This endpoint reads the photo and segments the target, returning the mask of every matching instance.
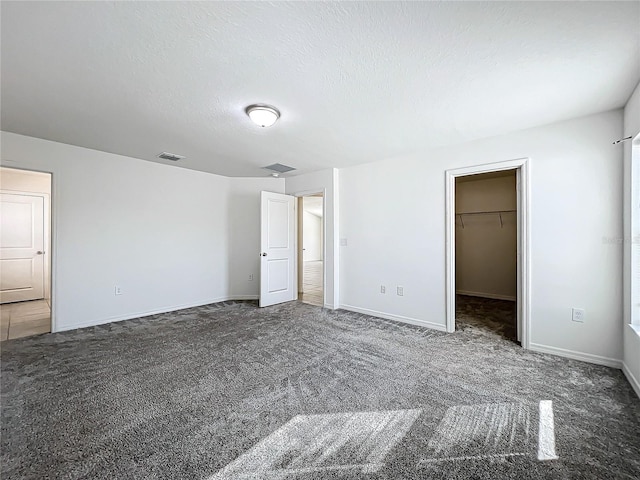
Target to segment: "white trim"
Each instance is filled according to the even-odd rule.
[[[622,370],[627,379],[631,385],[637,396],[640,398],[640,382],[633,374],[626,364],[623,361],[622,366]]]
[[[340,304],[340,252],[341,252],[339,239],[340,237],[340,194],[339,169],[333,167],[332,172],[332,197],[333,233],[332,243],[333,255],[333,276],[332,280],[333,288],[333,297],[329,303],[333,309],[338,308]]]
[[[260,295],[256,294],[251,294],[245,295],[247,294],[243,295],[232,295],[228,296],[225,300],[221,300],[219,301],[240,300],[258,300]]]
[[[424,327],[440,331],[446,331],[446,326],[444,325],[404,316],[396,315],[363,308],[349,305],[341,304],[339,308],[350,311],[364,314],[376,317],[400,322]]]
[[[115,316],[68,326],[61,326],[57,332],[61,332],[113,323],[154,315],[169,313],[180,310],[214,304],[234,300],[254,300],[259,297],[256,295],[237,295],[233,296],[222,297],[214,299],[167,307],[119,316]]]
[[[620,369],[622,368],[622,360],[586,353],[555,347],[534,343],[530,343],[529,347],[532,351],[554,355],[604,366]]]
[[[461,290],[456,290],[456,295],[461,295],[477,297],[493,299],[512,301],[517,301],[517,297],[506,295],[488,293],[480,292],[476,292]]]
[[[529,292],[530,287],[531,261],[530,218],[529,214],[530,204],[530,198],[529,157],[506,161],[447,170],[445,174],[445,206],[446,226],[445,230],[446,268],[446,332],[455,332],[455,183],[455,179],[462,176],[515,169],[519,171],[518,217],[520,228],[518,234],[518,250],[521,254],[518,263],[520,274],[518,289],[519,324],[522,328],[521,346],[526,349],[530,349],[530,316],[531,300]]]
[[[640,334],[640,298],[635,298],[640,296],[640,271],[636,271],[640,265],[640,249],[640,245],[637,245],[635,240],[640,237],[640,188],[637,186],[640,181],[640,132],[633,135],[635,135],[631,143],[629,163],[630,173],[629,171],[630,182],[628,202],[628,235],[632,241],[624,241],[625,255],[628,251],[628,260],[625,257],[625,263],[628,261],[629,269],[625,269],[625,291],[629,291],[628,298],[625,298],[629,313],[629,318],[628,320],[637,333]],[[626,206],[627,199],[625,197],[625,208]]]

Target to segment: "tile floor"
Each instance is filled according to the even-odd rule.
[[[0,327],[0,341],[51,332],[50,316],[50,307],[46,300],[30,301],[4,304],[0,305],[0,314],[1,318]]]
[[[323,306],[323,261],[304,261],[303,280],[303,292],[299,296],[299,300],[305,303],[319,306]]]

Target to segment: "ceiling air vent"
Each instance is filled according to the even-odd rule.
[[[162,152],[161,154],[157,155],[157,159],[158,158],[166,160],[177,161],[185,158],[185,156],[170,153],[166,152]]]
[[[262,168],[269,170],[270,170],[279,174],[286,173],[295,170],[295,168],[278,163],[276,163]]]

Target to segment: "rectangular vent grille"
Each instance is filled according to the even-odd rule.
[[[276,163],[269,166],[263,167],[265,169],[280,173],[286,173],[295,170],[295,168],[278,163]]]
[[[167,160],[176,161],[186,158],[183,156],[166,152],[163,152],[156,157]]]

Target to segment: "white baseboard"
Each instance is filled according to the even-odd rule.
[[[609,367],[620,369],[622,368],[622,360],[617,359],[575,351],[544,345],[534,343],[530,343],[529,349],[537,352],[550,354],[563,357]]]
[[[478,292],[460,290],[456,290],[456,295],[461,295],[486,298],[504,300],[513,301],[517,301],[517,297],[497,294]]]
[[[153,315],[165,313],[206,305],[233,300],[253,300],[259,297],[256,295],[236,295],[203,301],[167,307],[118,316],[109,317],[97,320],[90,321],[72,325],[53,326],[52,333],[66,331],[95,326],[132,319]]]
[[[626,364],[623,362],[622,366],[622,370],[627,379],[631,385],[637,396],[640,398],[640,382],[633,374]]]
[[[341,304],[339,308],[350,311],[390,320],[401,322],[424,327],[440,331],[446,331],[446,325],[434,323],[414,318],[391,314],[349,305]]]
[[[259,299],[259,295],[232,295],[228,297],[227,298],[227,299],[222,301],[235,300],[257,300]]]

